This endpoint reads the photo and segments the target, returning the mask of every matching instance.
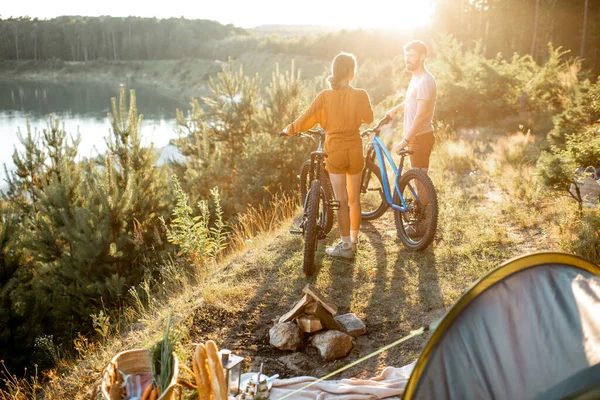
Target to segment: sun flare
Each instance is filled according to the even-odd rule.
[[[369,12],[358,12],[350,14],[346,19],[346,23],[342,27],[347,29],[358,28],[369,28],[408,31],[428,25],[431,21],[433,15],[434,9],[432,1],[401,0],[392,2],[384,1],[370,1],[371,6]]]

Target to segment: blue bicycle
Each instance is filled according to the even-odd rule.
[[[413,153],[405,149],[400,152],[401,159],[397,168],[379,135],[382,126],[388,123],[392,119],[385,117],[375,127],[362,132],[361,137],[366,138],[373,133],[372,140],[368,143],[365,154],[365,167],[362,172],[361,185],[361,195],[362,219],[367,220],[372,220],[382,216],[390,206],[394,212],[395,222],[398,237],[410,251],[420,251],[428,247],[434,238],[437,227],[438,209],[437,195],[431,179],[422,170],[412,169],[403,174],[404,161],[406,156]],[[392,169],[394,176],[394,193],[391,192],[386,165],[386,158]]]

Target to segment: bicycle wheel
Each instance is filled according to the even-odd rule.
[[[321,211],[320,220],[323,221],[322,226],[325,234],[329,233],[333,227],[334,215],[333,211],[328,204],[329,200],[333,200],[333,191],[328,173],[324,168],[323,171],[323,175],[321,179],[321,187],[324,193],[324,204]],[[309,182],[309,173],[311,166],[310,160],[306,160],[302,165],[300,176],[300,201],[303,206],[308,191],[310,187],[311,182]]]
[[[361,184],[361,190],[360,199],[362,220],[374,220],[384,214],[388,207],[385,197],[381,175],[379,168],[376,164],[368,160],[362,173]]]
[[[308,195],[306,218],[304,222],[304,230],[305,236],[304,251],[303,270],[306,276],[312,276],[315,271],[314,258],[318,241],[319,228],[318,221],[321,192],[321,185],[319,180],[313,180]]]
[[[437,195],[431,179],[423,172],[419,170],[411,170],[401,176],[399,181],[398,186],[408,208],[407,212],[402,212],[394,210],[394,215],[397,232],[398,237],[409,250],[414,251],[420,251],[426,248],[430,245],[434,238],[437,227],[438,211],[438,206]],[[393,203],[397,205],[401,205],[400,198],[395,190],[393,198]]]

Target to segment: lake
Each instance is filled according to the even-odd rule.
[[[28,114],[32,131],[41,136],[41,132],[47,125],[50,113],[59,118],[68,133],[74,135],[81,134],[81,142],[79,148],[79,155],[88,157],[103,153],[106,149],[105,139],[109,134],[111,128],[107,115],[111,109],[110,97],[119,97],[119,84],[79,83],[62,83],[19,81],[0,81],[0,165],[5,164],[10,171],[14,169],[12,157],[15,148],[22,149],[17,133],[26,134],[26,118]],[[163,95],[158,89],[150,87],[127,85],[126,90],[135,89],[138,113],[144,114],[141,132],[144,144],[148,145],[152,143],[161,153],[159,163],[170,157],[177,156],[175,147],[168,145],[170,139],[177,137],[175,130],[175,109],[188,109],[188,104]],[[2,186],[4,183],[4,175],[2,170]]]

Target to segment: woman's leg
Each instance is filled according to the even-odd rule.
[[[335,198],[339,202],[338,219],[339,232],[342,238],[350,236],[350,218],[348,204],[348,193],[346,185],[346,174],[334,174],[330,173],[329,175],[333,189]]]
[[[360,228],[361,218],[360,191],[360,188],[362,173],[351,175],[347,175],[347,189],[349,209],[349,215],[350,229],[352,240],[355,244],[358,243],[358,232]]]
[[[350,220],[348,202],[348,192],[346,186],[346,174],[333,174],[329,174],[336,200],[338,201],[340,206],[338,212],[338,225],[341,238],[341,242],[332,247],[326,248],[325,253],[334,257],[340,257],[350,259],[354,258],[356,249],[352,243],[350,237]]]

